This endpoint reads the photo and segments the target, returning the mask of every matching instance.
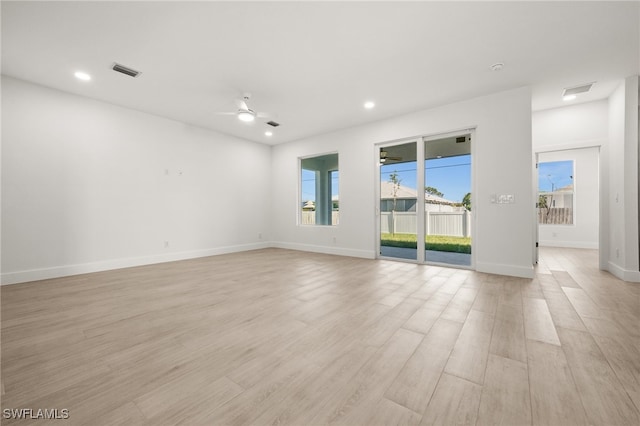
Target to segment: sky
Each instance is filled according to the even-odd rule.
[[[433,187],[443,193],[446,199],[456,202],[461,202],[464,196],[471,191],[471,155],[466,155],[438,159],[426,160],[425,165],[425,186]],[[408,162],[380,166],[381,181],[389,181],[389,176],[396,171],[401,180],[400,185],[416,190],[416,162]],[[302,201],[315,200],[315,172],[302,169]],[[338,195],[339,185],[339,177],[337,172],[332,177],[332,195]]]
[[[553,190],[567,186],[573,182],[574,173],[572,160],[566,160],[568,161],[545,162],[539,163],[538,170],[538,187],[540,192],[549,192]]]
[[[444,194],[444,198],[456,202],[461,202],[465,194],[471,191],[471,155],[465,155],[438,159],[426,160],[425,166],[426,186],[434,187]],[[552,191],[552,186],[557,189],[573,183],[573,161],[563,161],[539,163],[538,176],[539,191]],[[416,162],[408,162],[380,166],[381,181],[388,181],[391,174],[396,172],[401,180],[400,185],[416,190]],[[307,170],[302,170],[302,201],[315,200],[315,173]],[[339,173],[335,172],[332,178],[332,195],[338,195],[339,185]]]

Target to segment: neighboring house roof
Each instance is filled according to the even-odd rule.
[[[540,196],[541,195],[552,195],[559,192],[574,192],[574,187],[573,183],[572,183],[565,186],[558,188],[557,188],[553,191],[539,191]]]
[[[572,183],[560,188],[556,188],[555,192],[573,192],[574,190],[574,188],[573,183]]]
[[[417,199],[417,193],[415,189],[408,188],[404,186],[399,185],[396,192],[396,199]],[[394,199],[393,193],[394,185],[392,182],[384,181],[381,184],[381,188],[380,193],[381,199]]]
[[[400,185],[396,192],[396,199],[417,199],[417,190]],[[425,202],[431,204],[442,204],[453,205],[459,203],[431,194],[425,194]],[[381,183],[381,200],[393,199],[393,183],[391,182],[385,181]]]
[[[435,195],[426,193],[425,195],[425,199],[426,203],[433,204],[450,204],[448,205],[458,204],[458,203]]]

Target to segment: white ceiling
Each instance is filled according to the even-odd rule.
[[[562,106],[561,89],[595,81],[592,91],[575,101],[582,102],[608,97],[623,77],[640,73],[640,2],[198,2],[2,2],[2,73],[7,75],[219,131],[261,143],[276,144],[525,85],[533,86],[533,110]],[[249,126],[233,116],[217,116],[214,112],[235,110],[234,99],[246,91],[252,92],[251,108],[275,113],[281,125],[270,139],[263,135],[268,126],[261,120]],[[134,79],[110,70],[113,61],[140,70],[144,74]],[[84,70],[94,77],[89,83],[74,79],[75,70]],[[488,69],[496,61],[506,64],[500,73]],[[362,108],[365,100],[376,101],[373,111]]]

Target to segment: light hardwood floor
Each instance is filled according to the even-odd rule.
[[[542,425],[640,425],[640,284],[625,283],[597,269],[596,251],[544,248],[534,280],[497,276],[469,271],[388,261],[376,261],[273,249],[269,249],[7,286],[2,287],[2,408],[69,409],[69,419],[53,421],[56,425],[141,424],[317,425],[334,424],[363,425],[531,424]],[[30,423],[3,420],[3,424]]]

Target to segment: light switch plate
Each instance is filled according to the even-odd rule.
[[[514,204],[515,202],[515,196],[512,194],[500,194],[496,196],[497,200],[495,201],[499,204]]]

